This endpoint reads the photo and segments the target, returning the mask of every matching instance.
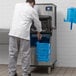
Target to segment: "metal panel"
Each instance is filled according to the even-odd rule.
[[[54,28],[55,30],[56,26],[56,5],[52,4],[48,3],[50,4],[37,4],[35,7],[35,8],[38,12],[39,15],[47,15],[51,16],[52,20],[52,28]]]
[[[4,45],[8,44],[8,31],[10,30],[6,29],[0,29],[0,45]]]

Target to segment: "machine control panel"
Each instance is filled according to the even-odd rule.
[[[52,11],[53,10],[52,6],[46,6],[45,9],[47,11]]]

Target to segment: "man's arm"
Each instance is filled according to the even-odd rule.
[[[34,9],[32,13],[32,17],[34,22],[34,25],[39,33],[40,32],[42,31],[41,22],[39,19],[39,17],[37,11]]]
[[[34,23],[34,27],[35,26],[37,30],[37,34],[38,40],[40,40],[42,36],[41,36],[40,32],[42,31],[41,20],[40,22],[38,14],[36,10],[34,10],[32,14],[33,19]]]

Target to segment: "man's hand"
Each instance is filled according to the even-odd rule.
[[[38,40],[41,40],[42,36],[39,31],[38,33],[37,31],[37,36]]]

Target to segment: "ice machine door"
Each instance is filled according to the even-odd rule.
[[[47,15],[40,15],[39,18],[41,22],[42,26],[42,33],[49,33],[53,30],[50,29],[52,29],[51,22],[52,18],[51,20],[51,16]],[[37,32],[36,27],[34,25],[34,21],[31,27],[31,33],[33,33]]]

